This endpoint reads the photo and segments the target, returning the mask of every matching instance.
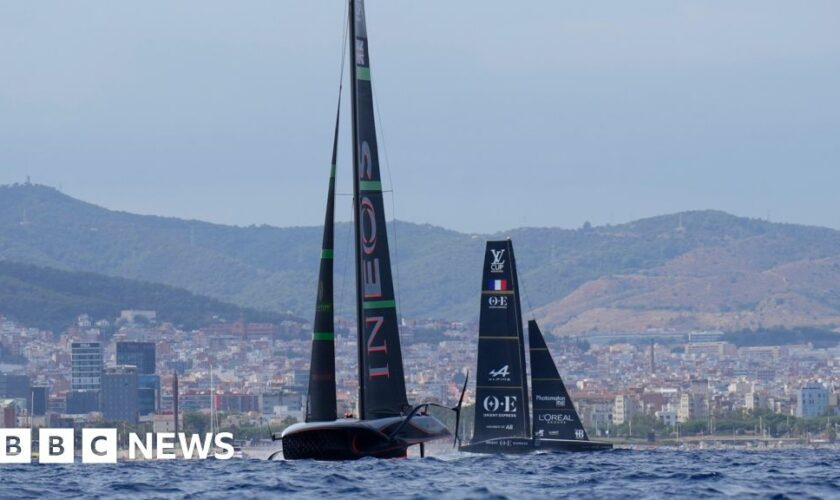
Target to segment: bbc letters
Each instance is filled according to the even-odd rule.
[[[37,452],[37,462],[44,464],[63,464],[74,463],[78,445],[82,463],[116,463],[118,458],[118,442],[117,429],[101,428],[82,429],[80,437],[73,429],[58,429],[42,428],[37,431],[37,449],[33,449],[33,431],[27,428],[0,428],[0,464],[19,464],[32,462],[33,452]],[[128,460],[175,459],[181,457],[185,459],[206,459],[210,457],[225,460],[234,456],[231,433],[207,434],[202,435],[170,432],[140,435],[134,433],[128,434]]]

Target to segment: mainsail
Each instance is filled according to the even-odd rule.
[[[533,424],[535,438],[578,440],[588,440],[588,437],[561,378],[536,321],[531,319],[528,324],[528,330],[532,380]]]
[[[332,421],[337,419],[335,368],[333,266],[335,182],[340,110],[340,100],[336,118],[327,204],[322,245],[311,354],[308,405],[306,421]]]
[[[357,291],[357,312],[359,371],[359,410],[361,419],[372,419],[401,414],[408,407],[405,385],[388,243],[376,136],[368,41],[363,0],[351,1],[355,21],[350,23],[351,36],[352,100],[353,113],[355,238]]]
[[[518,282],[511,240],[487,241],[483,276],[479,328],[479,340],[477,370],[475,428],[472,442],[503,437],[530,437],[528,399],[524,351],[524,340],[518,290]]]

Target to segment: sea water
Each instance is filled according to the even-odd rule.
[[[519,456],[488,456],[447,453],[434,457],[393,460],[365,459],[353,462],[271,461],[249,459],[182,461],[121,462],[115,465],[0,465],[0,498],[72,498],[84,496],[135,498],[267,498],[282,497],[317,498],[544,498],[571,497],[634,498],[746,496],[840,498],[840,450],[836,449],[788,449],[760,451],[655,449],[642,451],[628,450],[574,454],[558,452]]]

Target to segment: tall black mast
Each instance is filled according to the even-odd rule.
[[[356,0],[349,0],[348,18],[349,22],[349,57],[351,92],[351,110],[353,161],[353,202],[355,241],[354,245],[355,249],[356,299],[357,323],[358,377],[359,386],[358,395],[358,417],[363,420],[365,415],[364,400],[365,381],[364,374],[364,336],[365,328],[363,314],[363,307],[361,261],[361,249],[360,190],[358,181],[359,177],[358,124],[357,110],[356,39]]]
[[[515,308],[516,326],[518,331],[519,341],[519,349],[520,365],[523,369],[524,374],[526,365],[525,352],[525,334],[523,328],[522,311],[520,301],[520,294],[518,273],[512,243],[508,237],[509,256],[510,258],[514,292],[513,299]],[[531,422],[528,417],[529,413],[529,405],[528,376],[523,376],[522,380],[523,394],[522,400],[523,412],[525,419],[525,431],[527,436],[532,436],[531,431]]]
[[[352,51],[351,72],[354,148],[354,206],[358,342],[359,352],[360,418],[366,420],[401,415],[408,406],[399,334],[399,324],[390,256],[375,124],[375,107],[370,69],[369,41],[365,19],[364,0],[350,0],[350,31]]]

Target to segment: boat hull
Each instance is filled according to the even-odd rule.
[[[546,451],[587,452],[613,449],[613,444],[604,442],[581,440],[535,439],[518,437],[520,438],[496,438],[460,446],[459,450],[463,452],[486,454],[523,454]]]
[[[331,422],[315,422],[296,424],[284,430],[280,437],[283,447],[283,457],[288,460],[307,459],[335,461],[340,460],[354,460],[367,457],[384,458],[406,458],[408,447],[430,441],[452,436],[444,425],[434,417],[418,414],[405,423],[406,417],[393,417],[371,420],[362,420],[344,419]]]

